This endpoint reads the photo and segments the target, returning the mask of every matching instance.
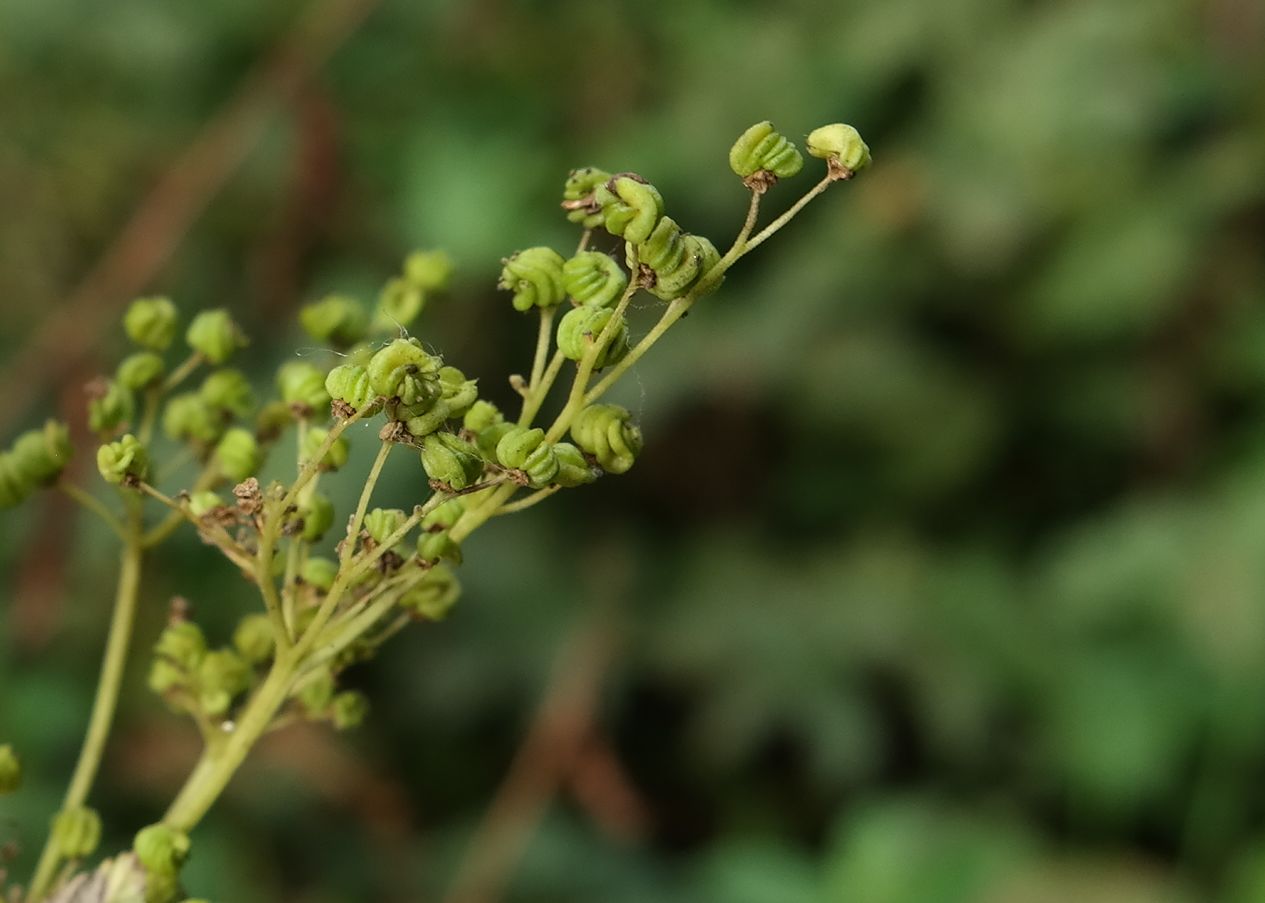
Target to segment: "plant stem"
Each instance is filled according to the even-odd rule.
[[[97,498],[76,485],[65,482],[57,482],[58,489],[87,510],[95,514],[122,540],[126,542],[127,537],[124,526],[114,514]]]
[[[529,386],[533,389],[538,385],[542,377],[548,352],[552,337],[552,325],[555,314],[555,308],[549,307],[540,309],[540,319],[538,337]]]
[[[195,352],[186,359],[172,371],[162,385],[162,392],[166,393],[177,387],[180,383],[197,369],[204,359],[201,353]]]
[[[517,501],[500,506],[495,513],[496,516],[515,513],[531,507],[552,495],[562,488],[557,485],[552,485],[541,489]]]
[[[144,411],[138,433],[138,439],[144,445],[148,446],[151,441],[164,388],[160,386],[152,386],[145,392]]]
[[[735,260],[764,242],[792,220],[806,205],[823,192],[834,182],[839,180],[832,174],[828,174],[793,205],[752,238],[744,242],[740,251]]]
[[[534,382],[528,395],[524,400],[518,424],[528,428],[538,412],[554,383],[559,372],[566,359],[560,349],[556,350],[548,366],[544,372],[538,384]]]
[[[389,441],[383,441],[379,449],[362,490],[355,513],[348,525],[347,532],[339,557],[340,569],[344,568],[353,554],[369,502],[386,460],[394,444]]]
[[[147,549],[157,546],[171,536],[184,520],[188,520],[197,525],[196,519],[191,518],[184,509],[159,492],[155,497],[166,501],[174,509],[168,517],[142,536],[142,545]],[[194,493],[211,488],[221,478],[214,460],[208,462],[189,491]]]
[[[288,698],[294,674],[295,659],[291,653],[282,652],[278,656],[264,681],[260,684],[231,731],[220,744],[206,747],[185,784],[165,814],[163,821],[171,827],[188,832],[197,824],[222,792],[255,743],[269,727],[276,713]]]
[[[320,471],[322,462],[334,444],[348,428],[371,412],[376,413],[376,408],[364,407],[345,420],[337,420],[329,430],[325,439],[313,458],[305,463],[283,500],[282,509],[292,504],[298,494]]]
[[[78,808],[86,801],[99,767],[116,708],[131,638],[139,592],[142,555],[140,505],[132,502],[129,506],[129,516],[121,558],[116,594],[100,674],[87,731],[60,812]],[[48,890],[62,857],[51,834],[41,854],[28,894],[29,903],[37,903]]]

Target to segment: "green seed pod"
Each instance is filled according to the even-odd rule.
[[[429,478],[457,490],[463,489],[477,482],[483,472],[485,463],[477,448],[472,444],[451,433],[440,432],[429,434],[424,438],[420,455],[423,467]]]
[[[597,307],[579,307],[571,310],[560,321],[557,333],[557,348],[567,359],[580,361],[597,340],[615,313],[614,309]],[[629,349],[628,335],[626,322],[622,314],[618,319],[606,344],[594,360],[594,370],[600,370],[623,359]]]
[[[491,462],[500,464],[496,454],[496,449],[499,442],[506,434],[515,428],[516,424],[506,421],[501,421],[492,424],[482,430],[476,435],[475,442],[476,446],[485,459]]]
[[[463,514],[465,509],[463,502],[460,498],[452,498],[440,504],[423,516],[421,526],[424,531],[438,531],[448,529],[455,525]]]
[[[167,659],[157,658],[151,662],[147,682],[149,689],[159,696],[166,696],[171,690],[187,688],[188,680],[188,673]]]
[[[226,425],[225,416],[210,406],[197,392],[186,392],[172,397],[165,406],[162,421],[163,433],[175,441],[185,441],[204,446],[212,444],[221,436]]]
[[[202,710],[207,714],[213,716],[223,715],[229,710],[234,698],[249,689],[251,678],[251,670],[244,659],[231,649],[219,649],[207,653],[198,667],[198,680],[199,700]]]
[[[855,128],[844,123],[835,123],[814,129],[808,136],[806,141],[807,149],[810,155],[831,161],[849,173],[854,173],[868,166],[871,162],[870,150]]]
[[[398,398],[401,404],[412,406],[432,403],[441,393],[438,372],[441,366],[440,359],[427,353],[418,339],[396,339],[372,355],[366,368],[370,384],[375,393],[386,398]]]
[[[327,496],[318,493],[312,495],[300,509],[300,514],[303,520],[302,537],[306,542],[315,542],[321,539],[333,524],[334,516],[334,506]]]
[[[685,294],[707,270],[708,249],[715,250],[709,241],[686,234],[669,216],[661,219],[650,237],[637,247],[636,262],[653,272],[654,278],[648,288],[651,293],[664,300],[671,300]],[[630,250],[629,264],[633,263]]]
[[[203,382],[199,390],[200,397],[212,409],[239,417],[246,417],[255,407],[255,395],[249,382],[243,373],[235,369],[222,369],[209,374]]]
[[[631,414],[626,408],[609,404],[595,404],[581,411],[571,425],[571,435],[578,447],[595,458],[603,469],[611,474],[622,474],[631,468],[643,445],[641,430],[631,422]]]
[[[11,744],[0,744],[0,795],[11,794],[21,786],[22,778],[22,771],[20,759]]]
[[[460,564],[462,560],[462,552],[459,544],[455,542],[447,531],[422,533],[418,538],[416,546],[418,557],[425,562],[436,562],[442,559],[447,560]]]
[[[452,366],[441,367],[439,374],[441,391],[441,399],[446,409],[448,419],[462,418],[478,398],[478,381],[466,378],[462,371]]]
[[[190,324],[186,334],[186,343],[195,351],[201,353],[211,364],[221,364],[228,360],[236,350],[246,344],[244,335],[225,308],[200,312]]]
[[[595,197],[596,190],[610,179],[610,173],[595,167],[585,167],[572,170],[564,186],[562,208],[567,211],[567,220],[580,224],[586,229],[592,229],[603,225],[604,219],[601,207]]]
[[[146,449],[133,434],[126,434],[117,441],[101,446],[97,453],[98,470],[106,481],[113,484],[122,484],[127,478],[144,479],[148,469],[148,454]]]
[[[792,142],[774,130],[770,121],[763,121],[752,126],[741,135],[730,150],[729,160],[732,171],[745,180],[759,173],[767,173],[777,178],[788,178],[798,173],[803,165],[802,156]]]
[[[166,297],[138,298],[130,304],[124,316],[124,324],[125,330],[130,339],[137,344],[156,351],[166,350],[175,338],[177,319],[177,312],[173,303]]]
[[[553,446],[559,463],[559,470],[555,480],[558,485],[568,488],[593,482],[597,478],[597,474],[592,466],[588,462],[579,448],[569,443],[558,442]]]
[[[454,572],[447,565],[437,564],[428,572],[426,579],[411,589],[399,599],[399,606],[414,617],[432,621],[442,620],[452,608],[460,595],[460,585]]]
[[[271,442],[280,437],[293,421],[293,412],[290,406],[278,399],[264,403],[254,418],[254,430],[257,437],[263,442]]]
[[[117,381],[109,380],[102,385],[94,382],[90,389],[93,394],[88,403],[88,422],[90,429],[97,433],[106,434],[127,423],[133,418],[135,407],[133,396],[130,390]]]
[[[627,287],[628,277],[615,259],[607,254],[594,251],[583,251],[566,261],[563,269],[564,287],[568,295],[578,303],[591,306],[606,307],[614,305]]]
[[[404,263],[404,276],[407,281],[426,291],[447,289],[453,270],[453,262],[445,250],[416,250],[409,254]]]
[[[263,453],[257,441],[252,433],[242,428],[230,428],[224,435],[216,446],[214,453],[215,460],[221,472],[232,480],[239,482],[257,473],[263,461]]]
[[[310,363],[299,361],[286,362],[279,370],[276,382],[279,394],[284,402],[305,412],[326,411],[332,398],[325,388],[326,374]]]
[[[300,326],[315,340],[329,343],[341,348],[350,346],[362,340],[367,333],[368,317],[364,307],[355,299],[339,295],[330,295],[317,302],[304,306],[299,313]]]
[[[74,450],[70,443],[68,426],[58,421],[49,419],[40,430],[30,430],[23,433],[16,439],[8,456],[13,473],[22,483],[28,492],[39,486],[49,485],[55,481],[71,458]]]
[[[295,694],[296,698],[306,714],[310,717],[317,718],[323,717],[327,711],[333,699],[335,683],[333,675],[329,668],[325,667],[308,678]]]
[[[101,826],[99,815],[92,809],[81,806],[59,812],[54,816],[52,824],[52,840],[64,859],[78,859],[91,855],[100,842]]]
[[[704,296],[713,292],[723,283],[724,279],[723,275],[703,284],[702,279],[721,261],[721,256],[711,241],[705,237],[691,234],[686,236],[686,242],[690,249],[690,253],[698,259],[699,278],[691,287],[700,296]]]
[[[443,366],[438,373],[440,395],[438,399],[420,405],[404,406],[397,410],[396,418],[404,422],[410,433],[415,437],[420,438],[437,430],[450,420],[462,417],[478,397],[477,380],[467,380],[463,372],[453,366]]]
[[[157,383],[164,375],[165,365],[161,355],[151,351],[140,351],[127,356],[119,365],[116,371],[116,381],[129,390],[139,391]]]
[[[405,511],[397,509],[374,508],[366,514],[363,521],[364,530],[372,539],[376,543],[381,545],[402,526],[406,519]]]
[[[504,421],[504,417],[494,404],[485,400],[477,400],[466,412],[463,419],[463,428],[473,433],[478,433],[490,426]]]
[[[162,875],[173,876],[178,873],[189,853],[190,843],[188,835],[161,822],[143,828],[134,836],[133,849],[139,861],[151,875]]]
[[[362,693],[354,691],[344,691],[333,696],[329,706],[329,717],[334,727],[338,730],[346,730],[354,728],[361,724],[369,711],[369,703],[367,697]]]
[[[497,288],[513,292],[512,305],[518,311],[525,312],[534,307],[549,308],[560,304],[566,296],[563,280],[564,258],[551,248],[537,246],[520,251],[504,261],[504,265]]]
[[[628,173],[615,176],[596,190],[595,199],[603,210],[605,228],[614,235],[623,237],[627,242],[638,244],[648,238],[662,216],[664,209],[662,197],[656,188],[635,174]]]
[[[365,366],[350,364],[343,364],[332,369],[325,379],[324,387],[329,396],[347,405],[354,411],[372,406],[378,397],[371,384]]]
[[[545,441],[544,429],[529,429],[516,426],[498,442],[496,452],[498,461],[505,467],[523,472],[532,488],[541,488],[552,482],[558,473],[559,463],[552,445]]]
[[[392,278],[386,283],[379,295],[373,326],[376,332],[395,332],[412,324],[424,309],[426,300],[425,292],[421,287],[404,278]]]
[[[346,464],[350,453],[347,441],[340,436],[331,446],[320,463],[320,469],[327,471],[336,471]],[[318,454],[328,435],[328,430],[318,427],[309,429],[304,440],[303,451],[303,457],[305,461],[314,460]]]
[[[322,591],[329,591],[337,575],[338,569],[338,563],[328,558],[320,557],[309,557],[301,569],[300,574],[304,581]]]
[[[225,507],[224,499],[214,491],[204,490],[190,494],[188,505],[190,513],[195,517],[200,518]]]
[[[206,642],[202,630],[192,621],[179,621],[165,627],[155,644],[154,651],[155,656],[169,661],[187,671],[195,671],[206,653]]]
[[[265,614],[248,614],[240,620],[233,633],[233,645],[245,661],[252,665],[259,665],[267,661],[273,655],[274,639],[270,620]]]

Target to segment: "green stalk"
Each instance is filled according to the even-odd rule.
[[[122,552],[116,593],[99,680],[86,734],[60,812],[84,806],[98,771],[116,708],[132,635],[139,592],[143,548],[139,499],[130,502],[126,536]],[[39,859],[28,893],[28,903],[37,903],[47,893],[61,862],[59,850],[50,833]]]

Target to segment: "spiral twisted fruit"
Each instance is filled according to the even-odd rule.
[[[614,176],[595,191],[595,199],[603,211],[605,229],[613,234],[622,237],[628,242],[638,244],[648,238],[663,215],[664,207],[662,196],[656,188],[641,177],[631,172]]]
[[[20,435],[9,450],[0,454],[0,508],[15,506],[26,499],[35,489],[53,482],[61,473],[73,453],[67,426],[57,421],[49,419],[41,429],[28,431]]]
[[[416,437],[426,436],[443,426],[448,420],[462,417],[478,398],[477,380],[468,380],[458,368],[444,365],[439,372],[440,397],[430,403],[411,407],[397,414],[411,434]]]
[[[583,167],[572,171],[564,185],[562,208],[567,211],[567,220],[580,224],[586,229],[592,229],[604,225],[604,215],[601,207],[594,196],[598,187],[610,179],[610,173],[595,167]]]
[[[803,165],[802,155],[790,140],[774,130],[770,121],[763,121],[752,126],[740,136],[730,150],[729,161],[732,170],[754,188],[762,183],[765,187],[777,179],[790,177],[798,173]]]
[[[502,437],[496,446],[496,455],[502,466],[525,474],[531,488],[542,488],[554,481],[559,472],[559,462],[553,446],[545,440],[545,431],[539,428],[529,428],[514,426]]]
[[[605,329],[615,313],[612,309],[602,308],[578,307],[568,312],[560,321],[557,334],[558,349],[566,358],[576,361],[581,360]],[[608,342],[601,348],[594,361],[594,370],[600,370],[623,359],[630,350],[626,320],[621,315],[613,326]]]
[[[142,829],[134,836],[133,849],[142,865],[150,872],[167,875],[175,875],[187,857],[190,849],[190,841],[187,834],[159,822]]]
[[[276,383],[283,402],[305,412],[322,411],[327,409],[332,397],[325,388],[326,376],[320,369],[310,363],[299,361],[292,361],[283,365],[278,372]]]
[[[63,857],[67,859],[79,859],[90,855],[99,844],[101,832],[101,821],[99,815],[91,808],[82,806],[60,811],[53,819],[52,838]]]
[[[460,585],[456,576],[450,568],[442,564],[436,564],[431,569],[424,580],[400,597],[399,603],[402,608],[416,618],[435,621],[443,619],[455,603],[460,595]]]
[[[144,479],[148,469],[148,453],[144,445],[132,434],[125,434],[118,441],[101,446],[98,450],[97,457],[98,470],[106,481],[113,484],[120,484],[130,479]]]
[[[301,309],[299,316],[301,327],[313,338],[322,342],[328,342],[339,347],[347,347],[363,339],[367,331],[368,319],[366,311],[356,299],[340,295],[330,295]]]
[[[581,411],[571,425],[571,436],[578,447],[595,458],[600,466],[608,473],[619,474],[627,472],[632,466],[643,445],[641,430],[632,422],[630,412],[621,406],[608,404],[595,404]]]
[[[325,378],[324,387],[330,397],[345,404],[355,412],[374,404],[378,396],[371,383],[366,367],[354,364],[345,364],[333,368]]]
[[[566,297],[563,279],[564,258],[551,248],[539,246],[520,251],[504,261],[504,265],[497,288],[513,292],[512,304],[517,311],[526,312],[533,307],[548,308],[560,304]]]
[[[807,137],[806,144],[809,154],[827,161],[840,170],[840,178],[847,178],[870,164],[871,156],[868,146],[854,127],[843,123],[834,123],[814,129]]]
[[[130,390],[118,381],[108,380],[103,382],[95,381],[89,385],[88,421],[90,429],[97,433],[108,434],[124,424],[132,420],[135,408],[134,398]]]
[[[614,305],[627,287],[628,277],[615,259],[606,254],[593,251],[583,251],[566,261],[563,269],[564,287],[566,292],[574,301],[586,306],[607,307]]]
[[[161,355],[151,351],[139,351],[127,356],[118,366],[115,377],[117,382],[129,390],[138,391],[153,385],[164,375],[165,365]]]
[[[262,451],[254,435],[246,429],[235,427],[227,430],[215,448],[214,457],[216,463],[223,474],[233,480],[239,482],[246,479],[257,472],[262,463],[263,458]]]
[[[255,396],[249,381],[241,371],[233,369],[222,369],[209,374],[199,388],[199,394],[203,401],[215,410],[240,417],[248,415],[255,406]]]
[[[175,336],[177,321],[177,312],[173,303],[166,297],[138,298],[129,305],[124,317],[124,326],[127,334],[132,341],[141,346],[156,351],[163,351],[169,347]]]
[[[593,482],[598,475],[585,458],[581,450],[571,443],[559,442],[553,446],[559,463],[559,471],[555,479],[556,484],[565,488],[569,488]]]
[[[215,442],[223,432],[226,422],[220,412],[212,408],[198,392],[186,392],[172,397],[165,406],[162,419],[163,432],[172,440],[192,442],[204,446]]]
[[[411,406],[431,403],[440,396],[441,389],[439,377],[440,359],[427,353],[422,347],[420,341],[414,338],[394,340],[371,357],[366,368],[370,385],[376,394],[388,398],[397,398],[401,404]]]
[[[685,233],[671,217],[664,216],[646,241],[637,246],[635,260],[641,265],[643,275],[648,271],[653,274],[646,289],[662,300],[672,300],[686,294],[721,258],[709,239]],[[630,266],[634,259],[630,247],[629,260]]]
[[[216,309],[200,312],[190,324],[186,332],[186,342],[192,350],[199,353],[209,362],[215,364],[224,363],[239,348],[247,344],[244,335],[225,309]]]
[[[457,490],[463,489],[475,483],[482,475],[485,463],[477,448],[472,444],[452,433],[441,432],[427,435],[423,441],[420,457],[423,467],[429,478]]]

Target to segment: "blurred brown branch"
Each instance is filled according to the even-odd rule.
[[[626,779],[611,748],[597,735],[595,716],[602,679],[616,653],[616,629],[613,600],[608,598],[577,626],[555,660],[551,678],[526,735],[452,879],[443,903],[491,903],[501,898],[508,881],[553,798],[568,785],[602,828],[624,840],[641,834],[647,819],[644,807]],[[597,583],[608,597],[618,597],[628,580],[629,564],[625,550],[606,548],[592,556]]]
[[[64,302],[57,307],[0,372],[0,380],[25,386],[27,391],[7,393],[0,400],[0,428],[21,414],[25,405],[60,374],[73,369],[121,307],[144,288],[177,249],[188,229],[245,159],[277,108],[288,102],[353,33],[375,7],[379,0],[326,0],[315,5],[245,77],[239,89],[214,118],[207,123],[156,184],[115,239]]]

